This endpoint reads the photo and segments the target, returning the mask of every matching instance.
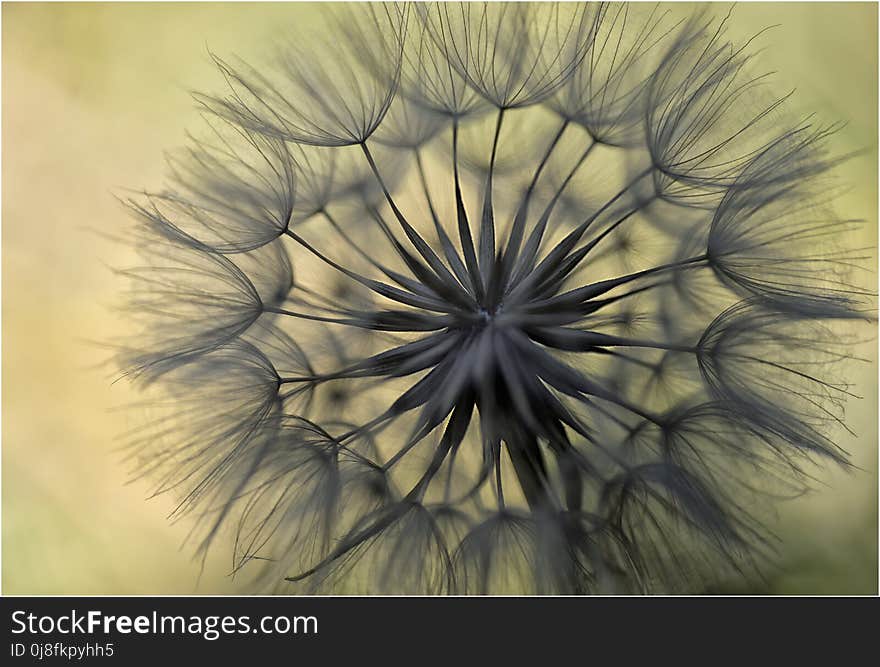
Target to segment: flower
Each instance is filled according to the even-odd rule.
[[[723,38],[729,17],[714,22],[704,11],[678,23],[659,11],[604,5],[464,4],[371,5],[337,17],[337,27],[356,51],[321,52],[298,43],[275,70],[219,63],[231,95],[198,97],[247,148],[197,142],[175,167],[176,189],[128,203],[141,224],[131,237],[151,262],[129,273],[137,284],[129,305],[143,326],[126,346],[120,363],[168,393],[158,435],[133,442],[144,472],[184,495],[181,513],[198,512],[205,550],[228,528],[234,532],[235,572],[252,572],[258,589],[377,593],[566,593],[698,590],[723,572],[743,572],[767,562],[774,542],[761,515],[767,497],[796,493],[809,482],[809,466],[848,463],[835,439],[850,388],[831,377],[845,374],[848,328],[870,319],[871,297],[850,274],[860,258],[850,244],[851,222],[836,218],[827,186],[841,157],[831,151],[832,130],[785,114],[789,96],[763,98],[770,79],[753,74],[750,50]]]

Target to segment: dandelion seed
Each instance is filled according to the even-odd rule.
[[[382,51],[375,55],[389,63],[388,75],[373,76],[354,47],[345,58],[318,58],[314,51],[289,49],[279,54],[277,65],[280,73],[269,76],[243,63],[235,67],[217,58],[216,62],[226,76],[232,94],[225,98],[199,96],[206,109],[258,132],[295,142],[320,146],[342,146],[358,144],[367,139],[381,123],[396,92],[402,59],[403,39],[409,13],[405,5],[387,4],[354,9],[353,25],[358,26],[358,19],[381,34],[390,33],[391,39],[377,43]],[[348,39],[343,44],[357,45]],[[324,48],[333,49],[329,43]]]
[[[219,123],[211,126],[211,138],[207,141],[193,140],[186,153],[169,159],[176,189],[151,196],[149,201],[157,214],[189,236],[218,252],[235,253],[254,250],[278,238],[290,223],[294,208],[296,186],[293,161],[284,142],[236,127],[218,127]]]

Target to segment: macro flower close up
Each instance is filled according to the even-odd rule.
[[[834,214],[834,169],[845,157],[832,146],[836,127],[791,110],[793,101],[759,65],[755,38],[740,43],[727,36],[732,18],[638,3],[367,3],[335,10],[323,40],[296,39],[263,67],[214,56],[226,87],[196,96],[206,121],[181,151],[171,153],[166,187],[127,198],[140,265],[125,271],[132,287],[125,306],[132,336],[120,344],[119,365],[145,393],[149,418],[128,443],[140,473],[180,499],[176,514],[194,522],[200,552],[230,540],[234,571],[262,591],[354,593],[627,593],[701,591],[730,576],[771,565],[776,542],[764,519],[781,497],[802,494],[819,466],[849,464],[836,440],[851,390],[844,379],[856,324],[872,321],[873,295],[862,287],[865,252],[850,241],[859,223]]]

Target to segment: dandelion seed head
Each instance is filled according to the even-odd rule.
[[[136,224],[130,236],[145,264],[128,271],[133,286],[127,307],[139,329],[121,346],[120,365],[160,394],[164,415],[131,442],[142,473],[182,498],[178,515],[193,515],[200,551],[231,535],[234,571],[260,590],[371,593],[599,593],[691,591],[772,563],[774,540],[761,512],[768,499],[798,495],[808,484],[812,467],[849,460],[836,440],[845,420],[848,327],[871,321],[872,295],[859,285],[861,253],[850,244],[854,223],[836,217],[833,203],[834,127],[786,111],[792,100],[763,75],[751,41],[736,43],[725,34],[731,19],[622,4],[428,3],[369,5],[336,13],[333,34],[345,47],[325,51],[300,40],[263,68],[215,56],[227,93],[198,95],[212,131],[172,158],[169,188],[127,202]]]

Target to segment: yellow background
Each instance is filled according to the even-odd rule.
[[[123,213],[110,192],[119,187],[156,186],[163,170],[162,151],[180,144],[195,115],[190,88],[216,89],[223,83],[210,65],[207,50],[259,60],[272,40],[283,40],[290,28],[314,23],[321,8],[313,4],[12,4],[2,6],[2,276],[3,280],[2,583],[3,593],[209,593],[233,591],[236,584],[225,577],[228,560],[218,552],[201,576],[188,548],[180,548],[188,526],[167,524],[170,498],[146,500],[147,483],[126,484],[127,470],[115,446],[128,421],[120,406],[133,398],[124,381],[113,384],[113,369],[100,365],[109,353],[92,342],[107,340],[126,327],[111,310],[119,286],[105,265],[124,266],[128,258],[100,235],[118,229]],[[866,149],[840,171],[852,189],[841,202],[842,215],[867,219],[864,244],[877,248],[877,5],[872,3],[742,3],[734,11],[732,31],[743,36],[770,24],[780,24],[765,41],[764,64],[779,71],[779,86],[797,89],[796,103],[824,119],[849,121],[837,138],[840,152]],[[877,367],[865,364],[851,378],[863,400],[850,403],[849,422],[859,437],[840,439],[862,471],[829,474],[820,493],[787,504],[780,512],[782,574],[747,591],[786,593],[871,593],[877,590]],[[858,352],[877,360],[874,341]]]

